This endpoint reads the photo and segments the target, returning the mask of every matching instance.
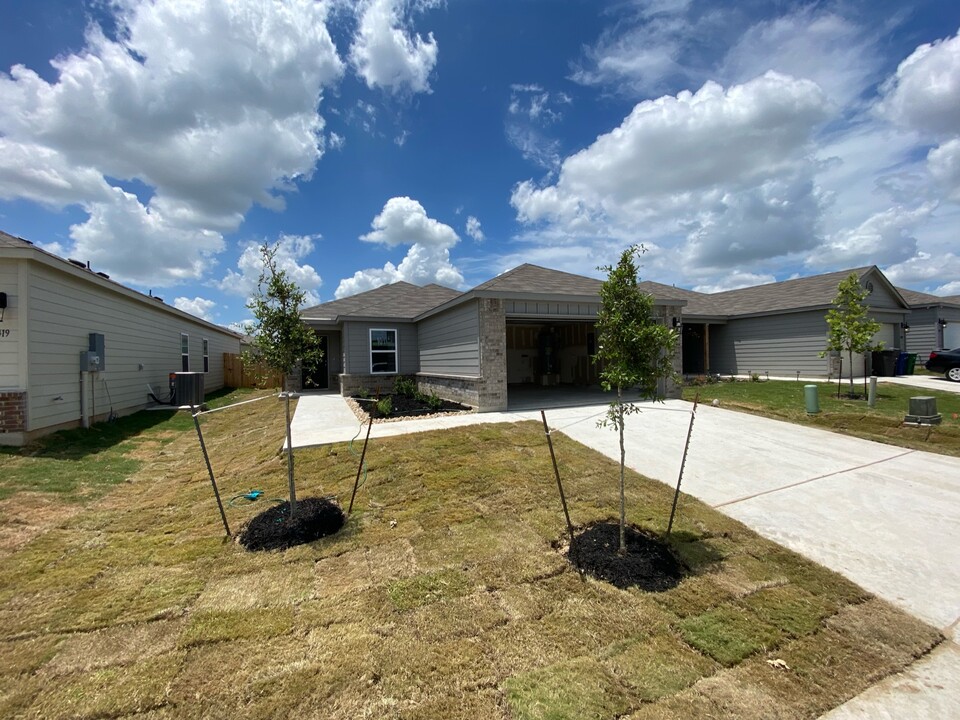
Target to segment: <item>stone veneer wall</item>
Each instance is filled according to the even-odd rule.
[[[0,396],[0,433],[20,433],[26,431],[26,419],[27,397],[26,392],[2,392]]]
[[[444,399],[479,408],[480,398],[480,386],[483,381],[479,378],[453,376],[433,375],[425,373],[418,373],[416,377],[419,391],[426,394],[434,393]]]
[[[507,386],[506,337],[506,322],[504,300],[489,298],[480,298],[479,303],[480,323],[480,354],[481,380],[479,388],[479,396],[478,409],[482,411],[506,411],[508,402]]]

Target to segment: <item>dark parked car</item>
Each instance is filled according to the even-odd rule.
[[[946,378],[955,382],[960,382],[960,348],[949,350],[940,350],[931,352],[929,358],[925,364],[926,369],[933,372],[940,372],[944,373]]]

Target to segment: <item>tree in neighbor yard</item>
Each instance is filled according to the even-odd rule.
[[[599,422],[603,426],[612,425],[619,433],[620,458],[619,493],[620,510],[619,523],[619,554],[626,554],[624,424],[626,415],[640,411],[634,403],[624,401],[624,391],[636,388],[642,396],[656,399],[658,381],[673,375],[673,360],[678,337],[677,332],[655,317],[652,296],[639,291],[635,258],[646,251],[642,245],[635,245],[623,250],[618,265],[600,267],[608,276],[600,288],[601,305],[596,325],[598,343],[595,358],[600,364],[601,386],[608,391],[616,389],[618,398],[610,404],[605,418]]]
[[[289,279],[285,270],[278,267],[276,255],[279,245],[265,244],[259,248],[263,265],[258,282],[257,291],[247,306],[254,314],[252,333],[258,359],[271,369],[283,374],[285,391],[288,480],[290,500],[290,518],[296,513],[296,493],[294,477],[294,454],[291,439],[290,394],[290,375],[299,368],[313,369],[323,357],[319,337],[300,319],[300,309],[306,298],[305,292]]]
[[[827,313],[828,336],[826,348],[822,356],[828,351],[846,352],[848,356],[848,364],[850,375],[850,396],[855,396],[852,355],[882,348],[883,343],[875,344],[871,340],[881,328],[880,323],[868,317],[868,309],[863,303],[870,293],[862,286],[856,273],[852,273],[838,284],[838,291],[833,301],[833,307]]]

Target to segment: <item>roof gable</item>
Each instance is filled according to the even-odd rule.
[[[596,279],[530,264],[523,264],[475,287],[474,292],[519,293],[531,293],[555,295],[598,295],[602,282]]]
[[[300,315],[306,319],[335,321],[352,317],[378,317],[394,319],[411,320],[422,313],[452,299],[461,294],[461,292],[435,284],[420,287],[404,281],[399,281],[354,295],[313,306],[302,310]]]

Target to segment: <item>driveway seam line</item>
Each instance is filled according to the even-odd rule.
[[[881,464],[917,452],[911,448],[905,452],[850,468],[843,469],[800,481],[776,488],[766,490],[710,506],[715,509],[724,507],[756,498],[762,496],[801,486],[819,480],[851,472],[875,465]]]

